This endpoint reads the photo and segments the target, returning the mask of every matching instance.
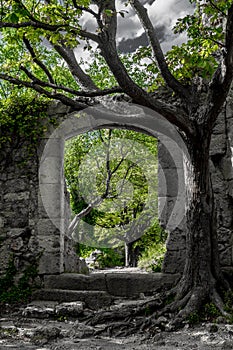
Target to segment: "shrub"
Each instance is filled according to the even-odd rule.
[[[148,271],[156,272],[160,272],[161,270],[165,252],[166,252],[166,247],[164,243],[153,243],[142,252],[138,262],[138,267],[142,268]]]

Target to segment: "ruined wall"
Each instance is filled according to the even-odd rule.
[[[28,158],[27,144],[17,149],[6,147],[0,152],[0,258],[0,273],[4,272],[9,262],[13,257],[17,268],[21,269],[26,265],[33,263],[36,257],[39,253],[36,224],[35,219],[37,215],[37,205],[36,201],[37,195],[37,160],[35,156],[27,162],[24,160]]]
[[[38,176],[40,158],[48,138],[54,127],[50,126],[46,136],[41,139],[37,147],[36,147],[28,153],[28,143],[23,140],[0,149],[0,275],[4,273],[12,258],[16,267],[21,272],[28,266],[32,264],[38,266],[40,274],[68,272],[75,271],[79,273],[83,266],[77,257],[73,247],[73,243],[65,234],[69,219],[70,213],[70,209],[68,206],[60,208],[63,212],[63,215],[66,219],[60,229],[54,226],[44,209],[40,196]],[[58,124],[62,120],[69,111],[66,107],[59,105],[59,108],[50,108],[48,112],[49,116],[57,119]],[[63,176],[63,187],[66,197],[68,195],[66,190]],[[58,210],[56,200],[54,203],[54,212]],[[63,168],[61,163],[61,172]]]
[[[21,271],[27,266],[38,260],[40,274],[52,274],[67,271],[84,272],[85,267],[76,256],[71,238],[67,236],[67,228],[69,220],[69,206],[63,171],[63,154],[64,140],[59,136],[53,139],[53,146],[50,150],[49,159],[43,169],[46,180],[45,193],[49,195],[51,212],[49,216],[44,207],[39,189],[38,175],[41,158],[46,144],[55,128],[51,125],[47,133],[43,137],[30,159],[25,153],[28,146],[20,142],[15,149],[5,147],[0,150],[0,274],[4,273],[12,257],[17,268]],[[233,134],[233,98],[228,101],[225,111],[220,116],[213,136],[211,150],[211,165],[217,210],[219,247],[222,266],[226,267],[233,266],[233,214],[233,185],[232,162]],[[177,159],[172,159],[165,148],[159,142],[159,213],[162,225],[166,226],[177,199],[182,212],[185,196],[185,183],[182,154],[176,154]],[[185,219],[179,221],[176,229],[170,231],[163,268],[165,272],[172,273],[181,271],[184,265],[185,253]],[[49,118],[54,118],[59,124],[70,116],[70,109],[59,103],[51,105],[48,111]],[[100,120],[97,124],[90,118],[88,127],[80,125],[80,131],[90,130],[99,125],[103,125],[110,122]],[[71,122],[66,131],[67,137],[71,137],[74,126]],[[177,197],[177,179],[183,183],[183,187]],[[183,213],[178,211],[172,212],[174,216],[182,217]],[[53,220],[57,221],[55,226]]]

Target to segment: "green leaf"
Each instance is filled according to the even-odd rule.
[[[19,19],[18,15],[15,13],[11,13],[6,17],[6,21],[14,23],[18,23]]]

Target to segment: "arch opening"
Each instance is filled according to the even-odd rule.
[[[57,257],[57,268],[56,272],[62,272],[69,269],[73,263],[65,263],[67,253],[66,242],[70,224],[68,217],[69,205],[66,194],[63,169],[64,163],[64,153],[65,141],[79,135],[89,132],[102,129],[117,130],[122,129],[131,130],[155,137],[159,140],[158,150],[159,154],[158,176],[159,180],[158,193],[158,215],[163,227],[169,232],[181,225],[185,214],[185,196],[183,162],[184,155],[188,157],[182,138],[178,134],[167,121],[156,113],[142,107],[127,105],[123,113],[118,111],[112,110],[102,106],[98,108],[89,108],[83,112],[70,114],[66,119],[50,136],[44,150],[40,163],[39,179],[40,181],[40,193],[43,205],[48,215],[49,219],[58,230],[60,235],[60,258]],[[51,237],[52,242],[57,238]]]

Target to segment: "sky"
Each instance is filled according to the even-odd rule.
[[[166,51],[170,49],[174,45],[180,44],[185,41],[185,35],[175,35],[172,33],[172,29],[175,24],[177,19],[193,11],[193,5],[190,4],[189,0],[141,0],[147,9],[150,17],[157,30],[158,36],[162,45],[163,50]],[[146,36],[137,16],[131,6],[125,7],[123,3],[127,2],[123,0],[117,0],[117,11],[125,11],[125,17],[118,16],[118,30],[117,34],[119,50],[125,53],[134,51],[138,46],[146,44]],[[86,16],[83,20],[83,27],[91,31],[95,31],[95,23],[90,16]]]

